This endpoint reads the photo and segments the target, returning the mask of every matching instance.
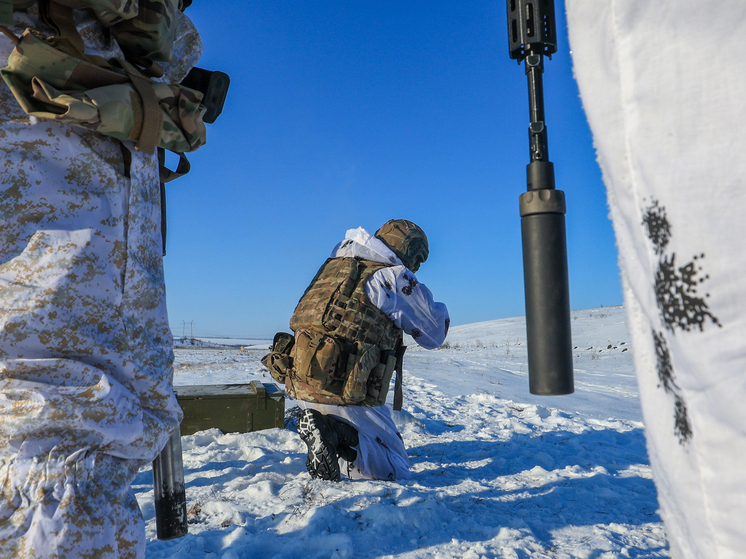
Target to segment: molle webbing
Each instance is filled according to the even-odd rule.
[[[376,345],[385,345],[387,350],[390,344],[385,343],[392,321],[385,316],[385,323],[381,318],[382,312],[369,303],[365,303],[362,299],[353,297],[344,299],[337,297],[330,304],[330,317],[327,324],[333,327],[336,335],[348,341],[359,342]]]
[[[311,328],[326,332],[353,344],[357,342],[379,346],[383,350],[394,350],[399,337],[399,330],[383,312],[372,304],[365,293],[365,284],[372,275],[387,264],[351,258],[330,258],[323,265],[301,299],[291,319],[290,326],[294,331],[303,328]]]
[[[56,30],[59,37],[73,45],[82,55],[84,44],[74,24],[73,10],[88,10],[108,30],[122,49],[127,59],[141,66],[161,69],[152,61],[167,61],[171,58],[174,41],[176,13],[180,6],[179,0],[150,0],[146,1],[120,0],[0,0],[0,25],[13,26],[12,10],[27,10],[38,2],[40,16],[44,22]]]
[[[303,400],[332,404],[376,406],[384,405],[395,365],[395,351],[402,332],[387,315],[372,304],[365,292],[366,283],[375,272],[383,268],[386,264],[351,258],[330,258],[322,266],[302,297],[290,321],[290,326],[297,336],[292,354],[293,365],[285,380],[289,396]],[[338,347],[337,353],[321,351],[327,347]],[[327,352],[334,358],[327,359]],[[303,346],[306,339],[312,340]]]

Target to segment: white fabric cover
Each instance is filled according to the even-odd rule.
[[[699,0],[567,0],[568,27],[575,73],[602,170],[618,244],[628,322],[631,333],[651,463],[673,557],[691,559],[736,559],[746,554],[746,279],[746,126],[746,63],[739,52],[746,29],[746,4],[741,0],[725,0],[716,4]]]
[[[406,479],[410,477],[409,462],[405,446],[392,418],[391,411],[388,406],[369,407],[357,406],[345,406],[298,401],[298,406],[304,409],[313,408],[323,413],[343,420],[357,429],[360,443],[356,448],[357,456],[352,464],[339,457],[340,470],[351,479],[374,479],[389,480]]]

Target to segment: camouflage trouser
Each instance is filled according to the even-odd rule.
[[[55,449],[41,459],[16,459],[6,463],[2,475],[4,484],[3,491],[6,502],[0,504],[0,548],[3,558],[34,559],[62,558],[69,559],[88,558],[117,558],[136,559],[144,556],[145,548],[144,527],[138,505],[129,485],[137,470],[138,463],[82,449],[71,454],[63,449]]]
[[[18,107],[4,84],[0,84],[0,389],[0,558],[136,558],[144,556],[144,527],[130,484],[140,467],[154,458],[179,420],[180,411],[172,390],[172,341],[165,305],[160,228],[160,196],[155,157],[127,150],[131,160],[129,179],[121,144],[101,135],[27,117]]]

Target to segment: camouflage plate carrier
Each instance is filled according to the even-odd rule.
[[[299,400],[331,404],[377,406],[385,404],[390,382],[396,365],[396,349],[401,344],[402,332],[386,314],[372,304],[365,293],[365,286],[369,278],[386,264],[353,258],[330,258],[322,266],[298,303],[290,322],[295,337],[281,333],[274,338],[273,351],[262,359],[275,380],[285,383],[288,395]]]

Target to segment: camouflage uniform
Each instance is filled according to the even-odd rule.
[[[291,319],[290,326],[295,333],[295,344],[291,353],[294,364],[286,379],[287,392],[292,398],[323,403],[372,406],[382,405],[385,401],[395,364],[395,351],[402,338],[402,331],[382,311],[372,304],[364,290],[370,278],[386,265],[377,262],[353,258],[334,257],[326,261],[299,302]]]
[[[297,340],[292,352],[293,361],[285,379],[288,392],[302,409],[313,409],[353,426],[359,437],[354,459],[348,460],[341,452],[338,457],[340,469],[351,478],[383,479],[387,480],[406,479],[411,475],[405,446],[385,402],[391,376],[381,373],[386,369],[384,356],[395,348],[402,331],[413,336],[418,344],[428,349],[436,348],[444,342],[450,321],[446,305],[434,301],[428,288],[419,282],[414,274],[390,248],[362,228],[347,230],[346,238],[332,251],[332,256],[322,267],[301,299],[291,320],[291,328],[296,331],[296,341],[302,329],[316,330],[356,346],[350,357],[339,360],[348,366],[324,371],[324,342],[319,344],[308,374],[302,376],[298,362]],[[359,371],[372,371],[359,386],[351,386],[348,377]],[[352,272],[353,278],[345,276],[344,270]]]
[[[134,150],[132,142],[121,142],[92,131],[24,114],[4,83],[0,83],[0,148],[3,162],[0,172],[0,432],[0,556],[4,558],[143,558],[145,549],[143,520],[130,486],[139,468],[153,460],[180,419],[180,410],[172,390],[172,339],[167,320],[162,262],[159,177],[156,156]],[[173,62],[164,64],[169,81],[179,82],[202,52],[198,35],[186,17],[178,13]],[[115,41],[108,41],[101,25],[88,12],[79,11],[75,21],[89,51],[107,58],[122,55]],[[15,34],[20,35],[25,27],[39,26],[34,10],[16,14]],[[7,58],[13,46],[9,40],[0,35],[0,48]]]

